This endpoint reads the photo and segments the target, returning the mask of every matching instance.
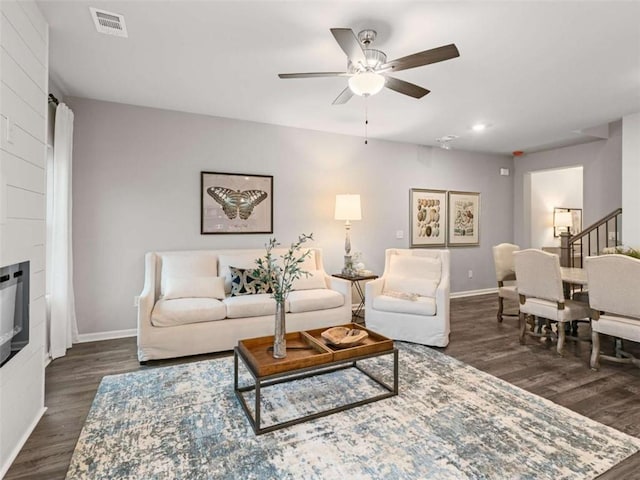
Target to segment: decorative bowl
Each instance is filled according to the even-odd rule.
[[[359,344],[369,336],[367,331],[359,329],[351,329],[347,327],[333,327],[321,333],[322,338],[331,345],[338,348],[347,348],[355,346]]]

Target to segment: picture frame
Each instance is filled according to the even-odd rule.
[[[449,246],[479,246],[480,193],[474,192],[448,191],[448,215],[447,242]]]
[[[410,191],[410,207],[409,211],[410,219],[410,248],[441,247],[446,246],[447,190],[439,190],[412,188]]]
[[[209,172],[201,171],[200,203],[201,211],[201,234],[273,234],[273,176],[233,173]]]
[[[576,235],[582,231],[582,208],[576,208],[554,207],[553,216],[553,223],[554,237],[559,237],[562,227],[556,227],[556,214],[560,212],[570,212],[571,214],[572,224],[570,228],[570,235]]]

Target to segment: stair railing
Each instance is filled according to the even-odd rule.
[[[621,236],[622,208],[618,208],[582,231],[572,236],[566,232],[561,233],[561,243],[560,260],[561,266],[568,267],[583,267],[585,257],[603,254],[603,248],[614,248],[621,245]]]

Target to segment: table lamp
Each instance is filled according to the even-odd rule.
[[[345,247],[344,266],[342,272],[345,275],[354,275],[353,261],[351,255],[351,248],[350,235],[351,221],[356,220],[361,220],[361,207],[359,194],[336,194],[335,211],[334,220],[344,220],[346,232]]]
[[[558,233],[563,233],[561,229],[565,229],[567,234],[571,234],[571,229],[573,222],[572,216],[571,212],[567,211],[558,211],[560,212],[555,212],[554,217],[554,227]]]

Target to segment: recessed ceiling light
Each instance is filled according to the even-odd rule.
[[[478,132],[482,131],[486,129],[486,125],[484,124],[480,124],[480,123],[472,126],[472,130]]]

